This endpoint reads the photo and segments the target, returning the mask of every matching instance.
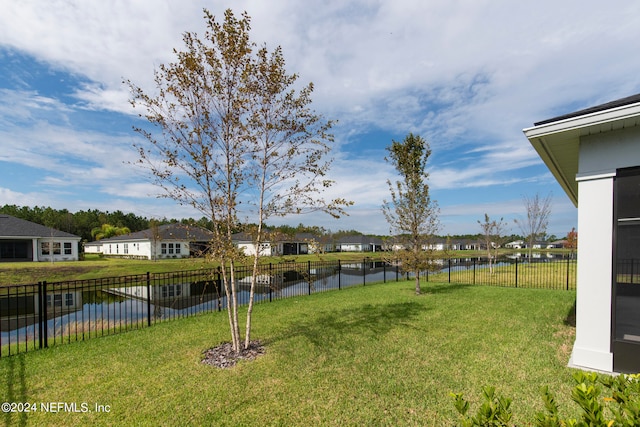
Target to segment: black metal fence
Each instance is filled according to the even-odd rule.
[[[97,279],[17,285],[0,287],[0,357],[47,347],[58,344],[84,340],[150,326],[155,323],[205,312],[225,310],[227,306],[219,270],[196,270],[164,273],[153,273]],[[379,260],[364,259],[358,262],[324,261],[270,264],[264,265],[256,279],[255,299],[257,303],[378,282],[397,281],[406,277],[398,267]],[[439,260],[437,272],[423,273],[424,280],[455,283],[548,288],[557,289],[575,289],[575,260],[536,260],[529,262],[508,259],[494,260],[490,272],[487,261],[476,258]],[[235,271],[239,292],[239,304],[248,304],[251,275],[251,269],[240,268]]]
[[[440,268],[435,272],[427,275],[427,280],[462,284],[551,289],[564,290],[576,290],[576,269],[577,263],[575,257],[555,257],[549,255],[530,259],[522,259],[518,257],[505,257],[491,260],[491,264],[487,258],[452,258],[440,261]]]

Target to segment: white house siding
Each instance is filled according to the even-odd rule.
[[[102,252],[102,244],[90,244],[86,243],[84,246],[84,251],[85,253],[94,254],[101,254]]]
[[[240,250],[243,251],[246,256],[254,256],[256,253],[256,249],[255,244],[249,242],[245,243],[238,243],[237,245]],[[270,243],[262,243],[261,246],[262,248],[260,252],[260,256],[272,256],[272,248]]]
[[[344,252],[361,252],[365,251],[370,250],[370,247],[367,245],[363,247],[363,245],[359,244],[340,244],[340,250]]]
[[[150,249],[151,245],[149,241],[133,241],[127,242],[119,241],[117,242],[104,243],[102,253],[108,256],[128,257],[136,258],[141,257],[149,259],[152,259],[151,253]]]
[[[613,196],[615,169],[640,165],[640,152],[637,145],[640,140],[640,130],[636,127],[581,137],[580,142],[578,185],[578,198],[580,206],[578,213],[578,227],[579,233],[578,248],[576,339],[572,356],[572,364],[607,371],[613,371],[613,355],[611,351],[612,263],[612,248],[614,221],[613,210]]]
[[[187,258],[190,254],[190,250],[188,242],[175,240],[164,240],[162,241],[156,242],[157,254],[157,258],[161,259],[172,258]]]
[[[613,208],[613,177],[605,177],[600,179],[581,180],[578,185],[578,195],[580,206],[578,213],[578,225],[579,235],[578,246],[576,314],[576,336],[571,361],[573,365],[606,371],[613,371],[613,355],[611,351],[611,290],[612,268]]]
[[[79,259],[78,254],[78,243],[80,239],[69,239],[58,237],[54,237],[52,238],[46,238],[34,239],[35,243],[34,252],[34,261],[76,261]]]
[[[165,240],[153,242],[145,240],[139,241],[122,241],[106,243],[103,244],[103,254],[107,256],[128,257],[134,258],[159,259],[185,258],[190,256],[190,248],[188,242],[180,241],[173,241]]]

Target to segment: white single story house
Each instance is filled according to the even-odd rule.
[[[514,249],[522,249],[526,246],[524,241],[522,240],[517,240],[515,241],[509,242],[504,245],[505,248]]]
[[[0,262],[41,261],[78,261],[78,248],[81,237],[28,221],[4,214],[0,214]]]
[[[237,233],[232,236],[233,243],[247,256],[251,256],[255,255],[257,251],[256,246],[251,235],[247,233],[241,232],[242,233]],[[260,256],[270,256],[274,255],[274,251],[270,242],[264,242],[260,244]]]
[[[200,256],[209,246],[213,236],[212,232],[203,228],[176,223],[172,223],[129,234],[113,237],[85,244],[85,252],[88,246],[94,250],[98,248],[103,255],[126,258],[149,259],[183,258],[196,256]]]
[[[573,203],[578,207],[578,244],[576,319],[576,336],[570,363],[573,366],[609,372],[640,372],[640,94],[536,123],[524,133]]]
[[[260,256],[296,255],[329,252],[334,252],[334,245],[330,238],[325,236],[317,236],[310,233],[298,233],[292,237],[285,235],[274,235],[267,237],[268,241],[261,243]],[[232,236],[234,244],[243,251],[246,255],[251,256],[256,253],[256,248],[252,237],[247,233],[242,232]]]
[[[336,242],[336,251],[345,252],[378,252],[382,251],[383,243],[381,239],[363,235],[349,235],[341,238]]]

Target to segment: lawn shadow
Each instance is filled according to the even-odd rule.
[[[449,283],[443,283],[433,284],[426,282],[421,284],[421,290],[422,294],[444,294],[451,293],[462,290],[468,288],[475,286],[469,284]]]
[[[9,356],[6,361],[7,367],[6,388],[3,392],[3,402],[11,404],[12,403],[22,404],[29,401],[26,385],[25,366],[25,354],[17,354],[19,355]],[[27,411],[4,411],[4,426],[27,426]]]
[[[295,336],[301,336],[305,338],[315,346],[325,348],[330,344],[335,347],[344,347],[352,345],[352,340],[348,337],[363,336],[372,339],[378,339],[399,325],[408,325],[408,321],[415,318],[427,309],[424,304],[416,302],[406,302],[393,304],[366,304],[356,308],[345,309],[328,312],[291,325],[272,339],[277,341]]]
[[[567,313],[567,314],[564,320],[564,324],[568,326],[575,327],[576,325],[576,302],[575,300],[572,306]]]

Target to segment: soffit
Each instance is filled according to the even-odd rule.
[[[578,188],[576,178],[578,171],[579,151],[580,139],[586,136],[604,133],[636,126],[640,126],[640,103],[633,104],[573,117],[553,122],[542,122],[535,126],[524,130],[525,134],[542,159],[574,204],[578,206]]]

